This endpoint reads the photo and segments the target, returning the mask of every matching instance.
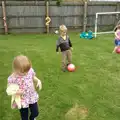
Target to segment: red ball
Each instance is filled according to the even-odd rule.
[[[75,65],[73,64],[69,64],[67,68],[69,72],[71,72],[75,71]]]
[[[116,50],[116,53],[120,54],[120,48],[119,46]]]

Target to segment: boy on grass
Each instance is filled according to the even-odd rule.
[[[59,48],[61,49],[62,57],[62,71],[65,72],[68,64],[71,64],[72,60],[72,52],[70,51],[74,48],[72,48],[72,44],[68,35],[67,34],[67,27],[64,25],[60,25],[59,29],[60,35],[57,41],[56,47],[56,51],[58,54]],[[67,64],[66,62],[67,59]]]

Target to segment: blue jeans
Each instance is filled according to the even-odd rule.
[[[34,120],[34,118],[36,118],[38,116],[39,112],[38,111],[38,107],[37,103],[33,103],[35,104],[30,104],[29,107],[30,108],[25,108],[20,109],[21,120],[28,120],[28,115],[29,117],[28,112],[29,109],[30,109],[31,115],[30,116],[30,120]]]

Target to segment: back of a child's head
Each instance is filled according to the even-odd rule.
[[[13,66],[13,72],[17,73],[18,74],[25,74],[29,71],[32,66],[31,61],[27,58],[29,57],[22,55],[18,55],[20,56],[16,56],[13,61],[12,68]]]

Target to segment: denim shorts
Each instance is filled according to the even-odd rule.
[[[120,46],[120,40],[116,40],[115,38],[115,46]]]

